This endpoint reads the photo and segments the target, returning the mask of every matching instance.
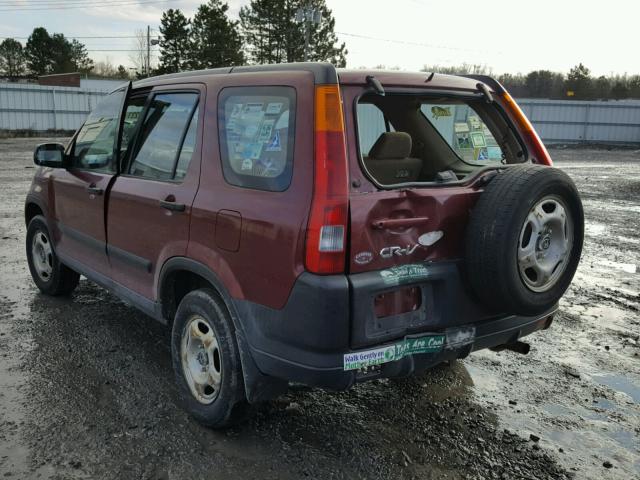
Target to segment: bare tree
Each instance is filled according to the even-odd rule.
[[[147,39],[145,31],[139,29],[135,31],[135,38],[133,39],[132,50],[129,56],[129,58],[139,75],[145,75],[147,71],[147,67],[146,63],[147,57]]]
[[[95,62],[94,66],[93,73],[99,76],[106,77],[116,77],[118,73],[109,56],[107,56],[104,61],[99,61]]]

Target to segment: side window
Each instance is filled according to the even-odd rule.
[[[369,151],[381,134],[389,131],[389,126],[385,120],[383,112],[375,105],[370,103],[357,103],[357,120],[360,151],[362,157],[368,156]]]
[[[90,114],[78,133],[73,150],[72,159],[72,168],[89,169],[110,173],[116,171],[115,158],[115,145],[123,99],[126,90],[122,89],[112,93],[103,99]]]
[[[232,87],[221,90],[218,106],[219,141],[223,173],[228,183],[242,187],[271,191],[283,191],[287,189],[292,179],[295,117],[295,89],[291,87]]]
[[[181,181],[185,176],[196,146],[196,137],[198,122],[198,109],[197,107],[192,116],[189,127],[185,135],[175,171],[175,180]]]
[[[503,158],[503,153],[492,133],[476,111],[470,105],[461,103],[440,104],[422,103],[421,108],[422,113],[454,151],[465,162],[476,165],[501,162]]]
[[[136,143],[136,152],[128,170],[130,175],[157,180],[173,180],[175,166],[180,152],[180,147],[198,100],[198,93],[161,93],[154,96],[148,109]]]

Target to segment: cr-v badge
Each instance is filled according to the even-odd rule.
[[[394,256],[407,256],[412,254],[420,247],[427,247],[432,245],[443,237],[443,231],[435,231],[426,233],[420,236],[419,240],[419,244],[408,245],[404,248],[399,246],[384,247],[380,252],[380,256],[384,258],[391,258]]]

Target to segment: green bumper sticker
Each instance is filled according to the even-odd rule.
[[[388,346],[375,349],[345,354],[343,362],[343,367],[345,371],[358,369],[370,366],[377,365],[399,360],[408,355],[426,353],[435,353],[439,352],[443,349],[445,342],[445,335],[430,335],[418,337],[407,338],[393,345]]]
[[[388,285],[397,285],[402,283],[420,280],[428,277],[429,272],[425,265],[421,264],[408,264],[404,265],[396,266],[380,271],[380,274],[384,283]]]

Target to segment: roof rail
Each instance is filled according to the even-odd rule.
[[[264,72],[293,71],[307,71],[313,73],[315,84],[334,84],[338,83],[338,78],[335,66],[327,62],[299,62],[295,63],[289,63],[227,67],[181,72],[151,77],[134,82],[133,86],[137,88],[154,83],[160,80],[168,80],[199,76],[220,75],[235,73]]]

